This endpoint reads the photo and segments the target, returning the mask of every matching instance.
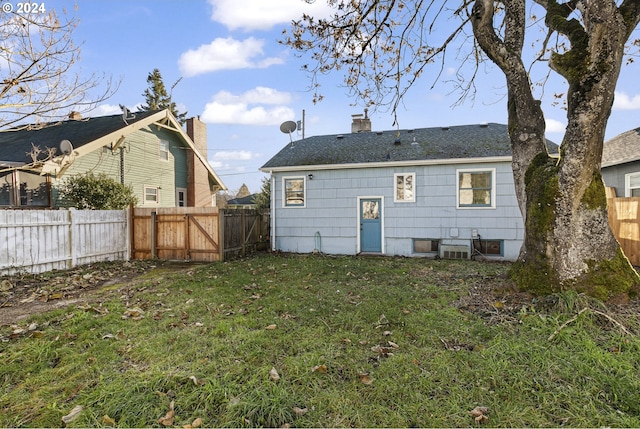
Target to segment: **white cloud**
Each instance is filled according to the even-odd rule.
[[[286,105],[292,101],[291,94],[264,87],[258,87],[237,96],[226,91],[221,91],[214,96],[211,102],[206,104],[204,111],[201,116],[202,120],[207,123],[253,125],[267,126],[278,125],[284,121],[289,120],[295,117],[295,111]],[[263,106],[268,104],[270,107]]]
[[[272,88],[264,87],[257,87],[240,95],[235,95],[226,91],[221,91],[214,96],[215,101],[225,104],[243,103],[252,104],[286,104],[292,102],[292,97],[290,93],[278,91]]]
[[[545,118],[546,126],[546,132],[549,133],[562,133],[565,131],[566,125],[559,121],[552,119]]]
[[[230,70],[252,68],[264,68],[283,63],[284,58],[273,57],[263,58],[263,47],[266,41],[250,37],[242,41],[230,38],[217,38],[209,44],[201,46],[194,50],[189,50],[181,55],[178,61],[178,65],[183,75],[189,77],[201,74],[223,70]]]
[[[614,110],[640,110],[640,94],[631,97],[625,93],[620,92],[616,91],[615,96],[613,107]]]
[[[214,153],[212,160],[217,162],[222,160],[225,161],[245,161],[257,158],[261,155],[245,150],[240,150],[238,151],[219,151]]]
[[[257,30],[268,30],[279,24],[289,24],[292,20],[301,18],[304,13],[319,18],[328,17],[332,10],[325,1],[316,1],[310,4],[300,0],[208,0],[213,9],[211,19],[224,25],[231,30],[242,29],[246,31]]]

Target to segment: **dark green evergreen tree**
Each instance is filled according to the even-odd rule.
[[[160,72],[157,68],[148,74],[147,81],[149,87],[142,94],[145,98],[145,104],[141,106],[141,110],[156,110],[169,109],[172,114],[174,115],[181,125],[185,124],[187,112],[182,113],[178,112],[176,103],[171,100],[171,95],[167,91]],[[171,87],[173,88],[180,80],[180,79]]]

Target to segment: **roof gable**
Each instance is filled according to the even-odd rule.
[[[62,174],[67,166],[73,161],[73,157],[66,159],[62,156],[59,146],[61,141],[69,139],[74,149],[74,156],[82,156],[111,143],[114,150],[130,132],[139,130],[152,124],[175,133],[180,141],[193,152],[207,170],[210,178],[223,189],[227,188],[205,158],[197,149],[192,141],[169,111],[165,109],[157,111],[144,111],[131,113],[125,118],[122,114],[84,119],[73,119],[44,124],[36,124],[0,131],[0,167],[16,167],[27,166],[34,161],[29,154],[34,144],[44,151],[40,160],[45,161],[47,147],[56,149],[55,158],[47,161],[37,167],[43,175],[53,173]]]
[[[640,160],[640,128],[637,128],[623,133],[605,142],[603,147],[602,164],[602,168],[634,161]]]
[[[512,155],[507,126],[490,122],[489,124],[384,131],[382,132],[366,132],[337,135],[315,136],[290,143],[263,166],[263,170],[286,167],[383,163],[437,160],[508,157]],[[557,153],[558,146],[554,143],[547,141],[550,152]]]

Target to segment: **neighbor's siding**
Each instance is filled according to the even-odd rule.
[[[618,197],[625,197],[625,174],[640,172],[640,161],[601,168],[602,176],[606,186],[611,187],[615,189],[615,195]]]
[[[321,246],[320,251],[332,254],[356,254],[358,247],[358,197],[384,197],[384,227],[385,253],[389,255],[416,256],[413,252],[413,238],[441,239],[444,244],[470,244],[472,229],[476,229],[483,239],[504,240],[504,259],[516,260],[522,243],[524,228],[514,191],[511,163],[493,163],[489,164],[469,164],[411,167],[399,167],[332,170],[312,170],[301,172],[274,174],[275,220],[275,246],[277,250],[305,253],[313,251],[317,246],[316,232],[320,234]],[[456,209],[456,170],[468,168],[496,168],[496,209]],[[306,208],[282,208],[282,180],[283,177],[306,176]],[[416,172],[416,201],[411,203],[394,203],[394,173],[408,173]],[[451,231],[458,228],[458,237],[453,237]],[[314,175],[311,181],[307,177],[310,172]]]
[[[174,133],[162,129],[158,130],[155,126],[151,126],[128,135],[123,145],[124,149],[124,184],[131,186],[138,200],[141,207],[176,207],[176,187],[187,188],[187,180],[186,151],[184,145],[177,140]],[[102,173],[120,182],[120,155],[119,150],[114,151],[104,148],[84,156],[74,161],[62,178],[90,172],[96,175]],[[144,185],[159,187],[159,202],[155,204],[144,203]],[[160,160],[159,143],[161,139],[169,141],[169,160]]]

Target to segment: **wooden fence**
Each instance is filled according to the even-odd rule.
[[[67,209],[69,210],[0,210],[0,275],[8,275],[20,272],[40,273],[56,269],[67,269],[80,265],[101,261],[128,260],[130,248],[127,211],[100,211]]]
[[[640,266],[640,197],[631,197],[629,198],[609,198],[608,203],[608,208],[609,220],[613,233],[617,238],[625,254],[634,266]]]
[[[260,214],[253,210],[232,210],[213,208],[188,208],[132,208],[131,227],[132,258],[139,259],[186,260],[213,262],[227,259],[236,255],[241,255],[268,247],[268,233],[269,219],[268,214]]]

